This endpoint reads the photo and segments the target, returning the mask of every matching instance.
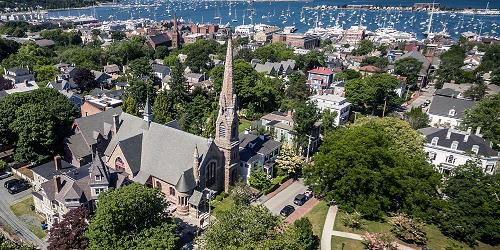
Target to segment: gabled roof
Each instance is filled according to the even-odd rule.
[[[330,75],[334,74],[335,72],[332,70],[328,68],[324,67],[318,67],[320,68],[316,68],[308,71],[308,73],[313,74]]]
[[[164,75],[164,76],[169,75],[170,75],[171,70],[168,66],[154,63],[154,64],[151,65],[153,70],[153,72],[160,73]]]
[[[163,33],[161,33],[151,36],[149,36],[149,41],[155,46],[161,45],[167,43],[169,40],[170,42],[170,37],[167,35]]]
[[[448,97],[436,95],[433,99],[428,112],[429,114],[447,117],[458,119],[462,119],[464,115],[465,110],[470,108],[474,106],[475,102],[473,101]],[[455,116],[450,116],[449,113],[451,109],[455,110]]]
[[[268,155],[281,146],[281,143],[270,138],[264,135],[259,135],[251,133],[239,133],[239,143],[240,141],[239,149],[240,159],[246,162],[250,162],[254,161],[254,159]]]
[[[96,143],[94,136],[94,131],[100,134],[105,137],[107,136],[105,123],[112,125],[113,123],[113,115],[116,114],[120,115],[122,112],[121,108],[111,108],[102,112],[89,116],[78,118],[75,121],[75,122],[80,130],[84,139],[87,144],[92,144]]]
[[[38,175],[39,175],[48,180],[52,179],[53,176],[69,172],[75,169],[76,167],[67,162],[63,160],[61,160],[61,169],[57,171],[55,168],[55,162],[53,161],[33,167],[31,170]]]

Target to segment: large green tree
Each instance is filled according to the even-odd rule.
[[[315,128],[315,124],[318,120],[320,116],[317,108],[315,103],[308,101],[309,102],[302,103],[297,106],[293,114],[294,128],[295,135],[294,140],[295,138],[296,147],[298,148],[302,147],[305,150],[308,146],[309,136],[313,136],[312,132]]]
[[[202,39],[192,43],[184,46],[182,50],[187,56],[186,60],[186,64],[192,71],[197,73],[211,69],[212,65],[212,62],[210,58],[210,54],[215,54],[219,48],[219,44],[213,40],[208,40]]]
[[[465,131],[468,127],[475,128],[481,127],[481,134],[486,138],[490,140],[494,143],[494,147],[498,148],[500,144],[500,94],[497,94],[486,98],[475,104],[472,108],[465,111],[465,115],[461,126]]]
[[[347,82],[345,86],[346,97],[354,106],[354,108],[364,113],[379,114],[385,113],[393,107],[397,106],[401,101],[394,91],[400,84],[399,80],[393,76],[385,73],[383,74],[375,74],[364,78],[356,79]]]
[[[395,73],[400,75],[406,77],[407,79],[406,83],[411,85],[416,83],[417,77],[422,67],[422,62],[421,62],[416,59],[411,57],[407,57],[396,61],[394,69],[395,69]]]
[[[269,61],[274,62],[291,59],[294,58],[293,49],[288,48],[286,44],[282,43],[271,43],[258,48],[253,53],[256,58],[261,60],[263,62]]]
[[[423,108],[417,107],[412,107],[409,111],[404,114],[404,119],[415,129],[419,129],[424,128],[429,126],[429,122],[430,122],[428,114],[421,109]]]
[[[457,167],[446,182],[443,194],[447,197],[444,201],[443,209],[440,220],[439,226],[443,233],[461,241],[467,242],[471,246],[476,245],[478,240],[494,245],[500,245],[500,199],[497,197],[500,192],[500,175],[497,174],[493,175],[485,174],[475,161],[470,161],[464,165]]]
[[[139,184],[132,184],[115,189],[112,189],[100,194],[98,207],[94,216],[91,220],[86,235],[89,240],[88,250],[97,249],[177,249],[177,245],[178,237],[176,233],[176,226],[172,219],[165,213],[166,201],[164,196],[160,190],[146,187]]]
[[[437,77],[437,81],[436,88],[442,88],[443,84],[448,82],[455,81],[456,83],[460,83],[462,79],[463,74],[463,70],[460,68],[463,66],[465,57],[465,49],[459,45],[453,45],[449,50],[445,52],[440,56],[441,62],[439,69],[436,71]]]
[[[351,212],[356,210],[368,218],[379,219],[392,212],[404,212],[421,217],[430,216],[438,195],[437,188],[440,182],[440,176],[427,161],[421,145],[421,136],[405,122],[394,118],[372,118],[364,120],[360,120],[358,124],[338,129],[328,134],[314,159],[314,164],[305,169],[306,183],[312,187],[316,194],[325,196],[329,199],[336,198],[341,208]]]

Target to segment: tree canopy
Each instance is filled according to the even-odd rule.
[[[407,78],[406,84],[415,84],[417,79],[417,75],[418,75],[422,67],[422,62],[421,62],[416,59],[411,57],[407,57],[396,61],[394,69],[395,69],[395,73],[405,77]]]
[[[168,217],[165,211],[166,203],[164,195],[160,190],[146,187],[136,183],[115,189],[111,189],[99,195],[99,205],[95,214],[91,220],[86,235],[89,240],[88,250],[101,249],[105,248],[112,249],[177,249],[177,245],[178,237],[175,231],[176,226],[170,217]]]
[[[286,44],[282,43],[272,43],[265,45],[256,49],[253,53],[255,57],[259,59],[263,62],[269,61],[272,62],[276,62],[290,59],[294,58],[293,50],[287,47]]]
[[[437,188],[440,182],[440,176],[427,161],[422,149],[422,140],[420,135],[405,122],[398,119],[386,117],[388,118],[374,118],[360,119],[358,123],[344,128],[340,128],[326,135],[325,139],[314,159],[314,164],[305,169],[306,173],[306,183],[312,187],[316,194],[336,199],[341,207],[351,212],[355,210],[369,218],[379,219],[392,212],[404,212],[415,215],[423,216],[432,208],[437,196]]]
[[[499,148],[500,142],[500,123],[498,122],[500,118],[500,94],[497,94],[486,98],[476,103],[472,108],[465,111],[465,115],[462,124],[462,129],[467,130],[468,127],[475,128],[481,127],[481,134],[487,139],[491,140],[496,148]]]
[[[49,245],[48,248],[50,250],[61,250],[84,249],[87,247],[88,241],[85,235],[88,225],[87,221],[89,218],[89,214],[85,207],[80,207],[73,209],[69,210],[63,217],[61,221],[56,223],[50,228],[49,233],[50,236],[48,240]]]

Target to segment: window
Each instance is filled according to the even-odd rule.
[[[432,147],[433,146],[436,146],[438,142],[439,138],[438,137],[434,137],[431,142]]]
[[[451,149],[453,150],[457,150],[458,146],[458,141],[453,141],[451,145]]]
[[[183,197],[179,196],[178,199],[178,204],[181,206],[185,206],[187,205],[188,197]]]
[[[453,155],[449,155],[447,158],[446,162],[452,164],[455,162],[455,159]]]
[[[207,167],[206,176],[206,185],[209,186],[215,183],[216,171],[216,163],[211,161]]]
[[[456,113],[454,109],[451,109],[449,112],[449,116],[455,116],[455,112]]]
[[[97,196],[98,195],[106,190],[103,188],[95,188],[95,192]]]
[[[117,157],[115,160],[115,169],[119,171],[123,171],[124,172],[125,170],[124,163],[120,157]]]
[[[175,189],[173,187],[169,187],[169,193],[171,196],[175,196]]]
[[[156,188],[157,188],[161,190],[162,188],[161,182],[159,181],[157,181],[155,182],[156,186],[155,184]]]
[[[225,133],[226,131],[224,123],[221,122],[219,125],[219,137],[225,137]]]
[[[436,159],[436,155],[438,155],[434,152],[429,152],[429,159],[431,160],[435,160]]]
[[[472,151],[474,154],[478,154],[479,148],[479,146],[477,145],[473,145],[472,150]]]
[[[95,181],[101,181],[102,180],[102,176],[100,175],[95,175]]]
[[[487,165],[485,169],[485,172],[488,173],[493,171],[494,169],[494,165],[490,165],[492,164],[488,165]]]

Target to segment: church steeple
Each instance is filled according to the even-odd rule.
[[[180,46],[180,33],[178,29],[177,18],[176,19],[176,14],[174,13],[173,17],[173,21],[172,38],[172,47],[178,49]]]
[[[227,51],[226,55],[224,77],[221,91],[219,99],[219,112],[216,125],[216,132],[215,143],[224,154],[225,170],[225,173],[224,185],[226,193],[229,189],[229,186],[233,184],[238,179],[239,157],[239,148],[238,127],[237,104],[233,81],[233,63],[232,38],[230,34],[227,44]]]

